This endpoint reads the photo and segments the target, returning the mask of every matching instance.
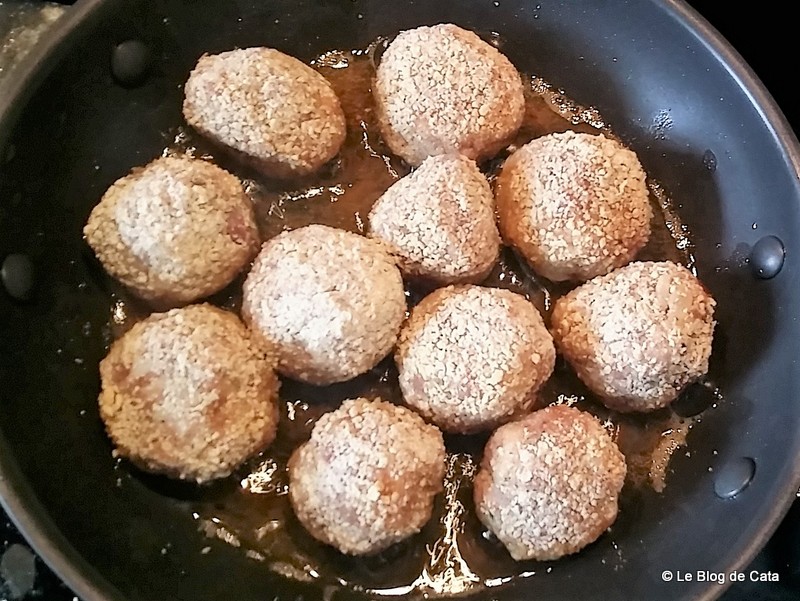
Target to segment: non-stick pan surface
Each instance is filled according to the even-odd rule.
[[[691,431],[687,451],[675,455],[665,492],[642,491],[628,498],[613,532],[577,556],[540,566],[535,576],[480,593],[482,599],[713,599],[725,588],[708,582],[663,582],[662,573],[730,572],[745,567],[778,524],[800,484],[800,408],[798,404],[800,340],[800,272],[796,263],[800,217],[797,143],[772,102],[734,52],[684,4],[666,1],[542,2],[472,0],[456,3],[362,0],[238,2],[85,0],[62,22],[61,41],[39,56],[39,70],[0,94],[0,254],[24,253],[33,260],[36,276],[32,297],[23,303],[0,294],[0,490],[4,504],[37,550],[84,600],[344,599],[359,595],[280,578],[233,547],[201,536],[187,508],[193,492],[182,487],[167,490],[146,478],[130,477],[114,463],[96,411],[97,366],[110,335],[106,327],[113,298],[80,237],[89,210],[112,181],[160,153],[180,120],[181,83],[200,54],[253,45],[271,45],[306,60],[330,48],[362,47],[377,37],[418,25],[449,21],[480,32],[501,34],[504,51],[521,70],[542,76],[582,103],[597,107],[620,136],[638,153],[649,173],[669,190],[692,234],[699,275],[719,301],[713,368],[724,398]],[[153,63],[143,85],[123,88],[110,76],[110,49],[127,39],[141,39],[150,50]],[[785,266],[774,279],[760,280],[747,260],[755,243],[771,234],[785,245]],[[738,486],[750,482],[732,499],[719,496]]]

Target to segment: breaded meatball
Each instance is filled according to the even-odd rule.
[[[213,294],[228,285],[258,251],[259,237],[252,205],[237,178],[209,162],[176,156],[160,158],[120,179],[111,186],[91,213],[84,229],[85,238],[107,272],[137,295],[161,308],[183,305]]]
[[[385,241],[399,259],[401,269],[406,275],[425,279],[440,284],[481,282],[492,269],[498,258],[500,241],[495,221],[493,196],[488,182],[471,159],[457,155],[441,155],[427,158],[416,171],[393,184],[375,203],[369,215],[369,235]]]
[[[594,279],[570,292],[555,303],[552,318],[552,332],[559,349],[575,370],[580,379],[610,408],[620,411],[649,411],[663,407],[673,401],[684,387],[707,372],[715,322],[713,318],[715,302],[699,281],[684,267],[671,262],[635,262],[608,275]]]
[[[441,432],[408,409],[378,400],[359,399],[344,401],[340,408],[322,416],[314,426],[310,440],[295,450],[288,463],[290,502],[298,519],[313,537],[351,556],[376,553],[418,532],[430,520],[435,496],[442,490],[445,465],[445,450]]]
[[[381,58],[374,87],[378,120],[382,135],[391,150],[412,165],[419,165],[426,157],[442,154],[459,153],[477,161],[489,158],[506,146],[522,124],[525,103],[522,80],[517,70],[503,54],[473,33],[450,23],[403,31],[393,40]]]
[[[269,177],[290,178],[313,174],[338,153],[346,134],[345,118],[337,96],[328,82],[323,76],[297,59],[270,48],[246,48],[201,57],[186,82],[183,112],[186,122],[203,135],[229,149]]]
[[[568,131],[544,136],[533,140],[513,153],[502,168],[496,183],[496,199],[501,233],[505,241],[522,255],[537,273],[553,281],[584,281],[630,262],[649,239],[652,213],[643,169],[634,153],[616,141],[602,136]]]
[[[608,433],[594,417],[575,408],[558,405],[545,408],[497,429],[486,443],[480,469],[474,481],[474,500],[478,517],[501,541],[515,560],[553,560],[578,551],[596,540],[615,521],[618,511],[618,498],[627,473],[625,459]]]
[[[244,326],[235,315],[203,303],[151,316],[136,325],[113,344],[106,358],[100,364],[102,389],[99,398],[100,414],[115,448],[115,454],[129,459],[142,469],[200,483],[229,475],[244,460],[268,446],[274,439],[278,421],[277,398],[279,383],[274,370],[275,360],[266,350],[253,342]]]
[[[243,317],[250,327],[262,338],[277,349],[280,373],[318,386],[348,380],[371,369],[393,349],[405,314],[406,304],[402,278],[394,260],[383,245],[356,234],[321,225],[311,225],[281,234],[264,244],[244,284]]]
[[[536,307],[522,296],[507,290],[474,286],[452,286],[434,291],[416,306],[402,331],[395,357],[399,372],[399,383],[405,403],[447,432],[470,433],[493,428],[528,410],[534,402],[536,393],[553,372],[555,357],[553,341]]]

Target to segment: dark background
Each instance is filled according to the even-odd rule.
[[[800,109],[796,100],[797,51],[798,25],[787,13],[787,4],[768,1],[757,3],[734,4],[723,0],[692,1],[689,3],[714,25],[749,64],[775,99],[796,132],[800,132]],[[743,583],[733,586],[723,597],[723,601],[786,601],[800,598],[800,504],[796,503],[775,535],[750,568],[755,570],[778,572],[780,583],[766,584]],[[16,550],[0,563],[0,601],[15,599],[55,601],[77,601],[77,597],[54,576],[41,561],[26,554],[27,545],[0,509],[0,557],[13,546]],[[6,578],[13,572],[12,582]]]

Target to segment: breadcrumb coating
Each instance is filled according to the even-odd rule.
[[[566,131],[537,138],[520,148],[509,157],[497,178],[496,193],[500,230],[505,241],[523,256],[537,273],[553,281],[584,281],[609,272],[630,262],[649,239],[652,214],[645,173],[635,154],[616,141],[603,136]]]
[[[396,182],[376,201],[369,215],[369,235],[387,243],[400,261],[401,270],[408,276],[422,278],[439,284],[462,283],[477,283],[484,279],[496,263],[500,247],[500,237],[495,223],[494,200],[489,183],[473,161],[459,155],[442,155],[428,158],[414,172]]]
[[[536,307],[523,297],[507,290],[466,285],[439,289],[422,300],[414,309],[402,331],[395,357],[399,372],[399,383],[406,403],[447,432],[470,433],[493,428],[530,409],[540,386],[549,378],[554,368],[555,352],[553,342]]]
[[[84,229],[85,238],[106,270],[138,296],[162,308],[174,307],[201,299],[221,290],[233,280],[258,251],[259,237],[252,205],[237,177],[209,162],[180,156],[159,158],[116,181],[107,191],[91,213]]]
[[[203,135],[232,150],[267,175],[278,178],[290,178],[311,175],[338,153],[346,134],[345,118],[338,98],[327,80],[312,68],[298,60],[274,49],[255,47],[202,56],[189,76],[184,89],[183,113],[187,123]]]
[[[515,560],[553,560],[578,551],[596,540],[615,521],[618,511],[618,497],[625,481],[626,465],[624,457],[602,425],[592,416],[572,407],[558,405],[545,408],[497,429],[487,442],[480,468],[474,483],[474,499],[478,517],[506,547]]]
[[[506,146],[521,125],[524,114],[524,96],[521,76],[511,62],[495,48],[471,32],[450,23],[402,31],[391,43],[381,58],[374,87],[378,120],[382,135],[391,150],[412,165],[418,165],[429,156],[458,152],[478,162],[490,157]]]
[[[262,338],[277,349],[280,373],[318,386],[348,380],[371,369],[394,348],[400,327],[405,316],[406,302],[401,274],[394,260],[382,244],[356,234],[321,225],[311,225],[281,234],[264,244],[244,284],[243,319]]]
[[[559,349],[575,370],[580,379],[610,408],[620,411],[651,411],[671,403],[686,385],[706,374],[713,341],[715,301],[695,276],[680,264],[666,262],[635,262],[605,276],[596,278],[573,290],[555,303],[552,318],[552,332]]]
[[[274,370],[275,358],[252,340],[244,326],[235,315],[209,305],[201,304],[154,314],[136,325],[113,344],[110,351],[100,364],[102,388],[99,398],[100,414],[115,448],[115,454],[128,458],[142,469],[200,483],[227,476],[243,461],[268,446],[274,439],[278,421],[277,398],[279,382]]]
[[[314,427],[309,441],[295,451],[289,460],[290,500],[298,519],[313,536],[347,554],[360,555],[379,552],[419,531],[430,520],[435,496],[442,490],[445,465],[445,450],[441,432],[434,426],[427,424],[411,410],[382,401],[359,398],[344,401],[340,408],[321,417]]]

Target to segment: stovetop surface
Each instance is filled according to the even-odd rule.
[[[737,8],[727,2],[694,0],[690,3],[725,36],[751,66],[773,96],[796,132],[800,132],[800,106],[795,97],[795,67],[791,58],[797,54],[793,47],[796,26],[774,3],[757,6],[741,5]],[[787,601],[800,599],[800,536],[800,501],[794,506],[776,533],[745,573],[745,582],[735,584],[721,597],[722,601]],[[31,550],[4,512],[0,508],[0,601],[81,601]],[[63,9],[57,5],[40,2],[0,1],[0,86],[12,59],[19,56],[52,26],[57,26],[57,18]],[[750,571],[758,573],[776,573],[780,582],[750,582]]]

